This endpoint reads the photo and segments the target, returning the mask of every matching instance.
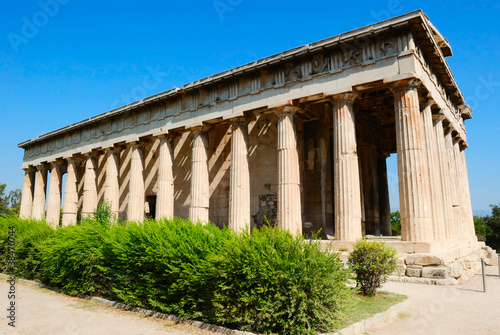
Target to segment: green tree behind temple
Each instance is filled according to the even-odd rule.
[[[10,216],[11,213],[8,207],[8,200],[6,196],[4,195],[5,189],[7,185],[5,184],[0,184],[0,215],[5,215]]]
[[[494,205],[490,205],[492,211],[492,215],[485,217],[484,220],[485,224],[488,228],[486,238],[486,244],[498,251],[500,250],[500,205]]]
[[[391,225],[392,235],[395,236],[401,235],[401,224],[400,211],[393,211],[395,212],[391,212]]]
[[[5,184],[0,184],[0,215],[5,216],[11,216],[18,217],[19,215],[21,196],[22,193],[20,189],[13,190],[7,195],[5,195],[5,189],[7,185]]]

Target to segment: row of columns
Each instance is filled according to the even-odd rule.
[[[475,238],[473,220],[464,149],[459,140],[454,139],[452,129],[444,124],[444,116],[442,111],[434,115],[431,108],[435,103],[430,99],[421,112],[417,87],[421,84],[417,81],[411,81],[405,85],[394,88],[396,132],[397,140],[399,190],[402,233],[402,240],[411,241],[423,241],[442,240],[448,238]]]
[[[278,110],[278,172],[279,216],[284,228],[301,233],[300,179],[294,114],[298,108],[289,106]],[[250,225],[250,179],[248,159],[248,128],[244,118],[235,118],[232,123],[230,183],[229,225],[236,230],[248,229]],[[56,226],[59,222],[61,203],[61,189],[63,161],[25,169],[25,179],[23,189],[23,196],[20,216],[27,218],[42,219],[45,214],[46,187],[47,171],[51,169],[51,177],[46,220]],[[191,204],[189,214],[190,220],[205,222],[209,221],[209,181],[208,158],[208,132],[202,127],[195,127],[193,131],[192,163],[191,170]],[[173,153],[173,136],[163,134],[160,138],[157,195],[157,217],[172,217],[174,212]],[[144,158],[143,143],[135,142],[131,144],[131,158],[127,216],[130,221],[144,221],[145,184],[144,179]],[[67,176],[64,199],[62,225],[76,223],[78,207],[78,174],[81,158],[71,158],[66,159],[66,170]],[[117,216],[119,207],[119,151],[115,148],[108,148],[106,152],[107,159],[104,189],[104,199],[112,204],[112,212]],[[82,216],[91,215],[97,207],[97,156],[90,153],[85,160],[84,169]]]
[[[402,241],[427,241],[473,235],[472,214],[464,154],[459,142],[454,142],[451,130],[444,123],[443,117],[434,115],[431,110],[432,102],[420,110],[417,81],[411,81],[393,88],[394,95],[400,202],[402,227]],[[345,93],[333,97],[333,170],[335,233],[337,240],[354,241],[362,237],[362,200],[353,103],[357,94]],[[47,213],[47,221],[58,224],[61,204],[61,183],[64,166],[67,174],[62,224],[76,223],[78,204],[77,181],[80,159],[73,157],[67,159],[65,164],[61,161],[26,169],[20,216],[40,219],[44,217],[45,208],[47,169],[51,168],[51,177]],[[299,157],[297,147],[296,114],[300,109],[295,106],[285,106],[276,109],[277,117],[277,140],[278,222],[284,229],[300,234],[302,230]],[[248,229],[250,225],[250,179],[248,155],[248,128],[245,118],[231,119],[231,153],[229,203],[229,226],[236,230]],[[209,221],[209,199],[208,136],[207,129],[201,126],[192,129],[193,136],[191,176],[191,203],[189,214],[190,220],[205,222]],[[173,135],[160,135],[156,211],[157,217],[172,217],[174,213],[173,152]],[[131,144],[131,158],[127,218],[131,221],[142,221],[144,217],[145,192],[144,171],[144,143],[135,142]],[[104,190],[104,199],[112,203],[112,212],[117,216],[119,207],[119,149],[109,147],[106,151],[107,160]],[[85,163],[82,215],[91,215],[97,206],[97,156],[88,154]],[[380,194],[385,215],[389,207],[388,194]],[[381,184],[387,184],[387,176],[378,176]]]

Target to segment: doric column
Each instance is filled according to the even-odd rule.
[[[463,171],[462,175],[463,187],[464,192],[463,193],[463,204],[465,212],[466,220],[465,219],[466,229],[470,237],[475,238],[475,231],[473,219],[473,214],[471,202],[470,191],[468,177],[468,173],[467,169],[465,152],[466,146],[462,146],[459,154],[462,166],[462,171]]]
[[[46,189],[47,179],[47,167],[44,163],[40,165],[37,165],[37,169],[35,181],[35,186],[33,204],[32,213],[31,217],[36,220],[42,220],[45,216]]]
[[[127,221],[136,221],[140,222],[144,221],[145,205],[145,193],[144,170],[144,149],[141,143],[137,142],[132,144],[131,157],[130,177],[129,186],[129,191],[127,213]]]
[[[191,202],[189,214],[190,221],[196,222],[199,221],[206,224],[209,220],[209,181],[208,158],[208,133],[201,127],[197,127],[193,129],[192,165],[191,174]]]
[[[391,221],[390,206],[389,193],[389,189],[387,173],[387,162],[386,164],[387,154],[380,153],[378,157],[378,163],[377,161],[378,169],[378,178],[379,200],[380,223],[381,229],[381,234],[384,236],[392,236]]]
[[[433,124],[431,107],[434,101],[430,100],[424,108],[422,113],[424,132],[424,140],[426,148],[427,160],[427,171],[429,180],[430,192],[430,199],[434,236],[434,240],[441,240],[446,238],[446,234],[444,216],[444,206],[442,190],[442,186],[443,182],[441,176],[441,171],[439,167],[438,146]]]
[[[120,158],[119,149],[115,148],[108,148],[106,151],[106,167],[104,189],[104,200],[111,204],[111,211],[115,219],[119,218],[118,217],[119,211],[119,201],[120,197],[119,188],[119,174]]]
[[[454,218],[452,207],[452,193],[450,177],[450,173],[448,159],[448,153],[446,149],[443,121],[444,117],[443,115],[436,115],[434,122],[434,131],[437,144],[438,162],[438,167],[441,173],[442,181],[440,185],[443,198],[443,210],[445,229],[446,237],[451,238],[455,237]]]
[[[379,189],[378,180],[378,153],[376,148],[373,144],[365,143],[357,146],[358,150],[358,158],[360,162],[361,175],[362,203],[364,211],[365,230],[366,234],[373,234],[377,236],[381,234],[380,227]]]
[[[452,129],[448,127],[445,130],[445,140],[447,167],[447,174],[449,175],[451,202],[452,216],[453,218],[451,230],[452,230],[452,237],[455,238],[461,236],[459,223],[460,219],[460,206],[458,202],[459,198],[456,180],[457,180],[456,170],[456,162],[454,158],[454,152],[452,134]]]
[[[61,195],[62,173],[62,169],[61,162],[53,162],[51,166],[51,176],[50,180],[49,189],[47,209],[47,217],[46,219],[49,224],[53,226],[59,226],[61,214]]]
[[[403,241],[430,241],[434,239],[433,229],[430,210],[430,201],[429,180],[427,170],[427,159],[425,149],[423,124],[420,112],[417,87],[419,83],[415,80],[393,88],[394,94],[398,171],[400,207],[402,231],[401,235]]]
[[[32,213],[34,192],[36,168],[32,167],[32,166],[24,169],[25,173],[22,194],[20,210],[19,217],[23,219],[31,218]]]
[[[353,107],[353,102],[356,96],[352,93],[347,93],[334,97],[333,114],[333,137],[334,179],[333,177],[334,188],[335,236],[337,240],[344,241],[355,241],[362,237],[361,216],[361,203],[360,184],[355,125],[355,119]]]
[[[469,234],[467,220],[467,214],[465,208],[465,204],[464,199],[466,191],[465,190],[465,186],[463,182],[463,177],[464,173],[462,163],[460,151],[460,144],[458,139],[454,140],[453,149],[454,153],[453,156],[455,160],[456,172],[456,180],[455,178],[457,193],[457,199],[459,206],[459,219],[457,222],[459,226],[459,233],[458,231],[460,237],[467,237]]]
[[[295,120],[295,113],[300,109],[294,106],[285,106],[276,110],[278,120],[277,125],[278,175],[278,187],[277,218],[278,226],[289,231],[293,234],[302,234],[302,218],[300,190],[300,173],[297,146],[297,138]]]
[[[71,224],[75,224],[77,222],[78,202],[78,195],[77,186],[79,165],[81,161],[81,158],[72,157],[67,159],[67,167],[64,199],[63,210],[62,226],[67,226]]]
[[[156,207],[156,218],[173,218],[174,214],[174,186],[173,169],[174,153],[173,138],[168,135],[162,135],[160,139],[158,171]]]
[[[232,135],[231,136],[231,151],[229,207],[229,227],[238,232],[243,230],[250,229],[250,180],[248,158],[248,130],[246,122],[242,117],[234,120],[231,126]]]
[[[91,216],[96,209],[98,204],[97,187],[97,179],[96,175],[97,169],[97,158],[93,155],[88,155],[85,164],[84,180],[83,191],[83,201],[82,216]]]

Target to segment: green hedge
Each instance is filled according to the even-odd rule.
[[[38,279],[46,284],[60,288],[73,295],[82,294],[103,296],[133,305],[244,330],[270,334],[312,334],[336,329],[352,300],[354,290],[345,285],[351,275],[343,269],[337,253],[324,253],[318,242],[306,240],[279,229],[266,227],[251,233],[237,234],[228,228],[220,229],[211,224],[203,225],[180,219],[153,221],[113,225],[108,222],[87,220],[79,225],[53,229],[44,222],[0,218],[0,266],[3,272],[7,261],[8,227],[15,225],[17,276]]]

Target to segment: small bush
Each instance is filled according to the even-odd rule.
[[[99,224],[103,226],[108,227],[118,220],[117,219],[111,210],[111,202],[107,201],[103,201],[98,204],[96,208],[92,214],[83,218],[81,224]]]
[[[390,274],[396,269],[396,259],[397,253],[395,249],[387,246],[382,242],[370,241],[363,239],[357,242],[354,246],[354,248],[349,257],[348,261],[356,275],[357,286],[364,295],[372,296],[376,294],[376,290],[385,282],[389,274]]]

